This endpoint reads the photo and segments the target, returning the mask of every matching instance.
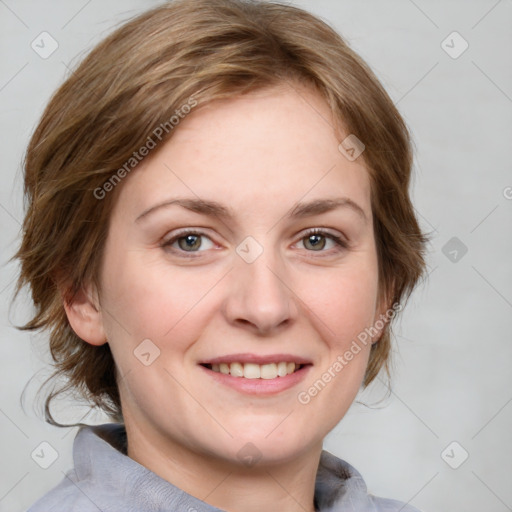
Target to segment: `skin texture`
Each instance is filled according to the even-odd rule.
[[[109,342],[121,377],[119,384],[128,437],[129,456],[188,493],[227,511],[248,512],[267,510],[313,510],[314,480],[324,437],[342,419],[360,388],[370,352],[369,343],[307,404],[301,404],[296,396],[318,380],[366,327],[372,326],[386,306],[378,303],[378,268],[372,221],[369,178],[361,158],[351,162],[337,149],[345,135],[335,132],[329,107],[314,91],[285,85],[198,107],[179,124],[170,140],[143,161],[123,183],[112,214],[101,275],[101,292],[88,287],[66,309],[70,323],[80,337],[93,345]],[[198,362],[235,353],[272,354],[287,353],[307,358],[312,364],[303,381],[289,389],[270,396],[250,395],[218,383]],[[234,219],[222,220],[175,205],[161,207],[136,220],[146,210],[177,197],[218,201],[233,211]],[[365,216],[346,206],[328,212],[297,218],[286,217],[298,202],[346,197],[361,207]],[[253,263],[247,263],[235,250],[250,235],[264,251]],[[146,338],[161,350],[158,357],[146,367],[133,353]],[[204,232],[198,251],[187,251],[185,240],[170,240],[183,228]],[[339,247],[327,236],[313,247],[306,229],[321,228],[348,241],[348,248]],[[236,455],[250,441],[257,449],[261,460],[249,468]]]

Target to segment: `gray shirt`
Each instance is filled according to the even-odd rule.
[[[74,469],[68,472],[61,482],[33,505],[27,512],[218,512],[223,512],[171,484],[126,455],[126,432],[123,425],[111,423],[93,427],[82,427],[76,436],[73,447]],[[416,508],[394,500],[379,498],[369,494],[361,476],[352,466],[324,450],[321,455],[315,486],[315,506],[319,512],[419,512]]]

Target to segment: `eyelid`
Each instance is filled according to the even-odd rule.
[[[315,253],[328,255],[332,255],[333,252],[338,252],[346,250],[350,248],[350,243],[347,238],[343,233],[339,232],[334,232],[329,229],[330,228],[318,227],[306,229],[305,231],[301,232],[297,243],[299,243],[307,237],[315,234],[323,236],[333,241],[336,245],[336,247],[330,250],[325,251],[323,250],[319,251],[315,251],[307,250],[308,253]]]
[[[200,256],[202,252],[206,252],[209,250],[187,251],[171,247],[176,241],[188,235],[195,235],[206,238],[214,245],[218,245],[213,239],[205,230],[204,228],[196,228],[188,227],[175,230],[166,234],[160,241],[159,245],[165,250],[186,258],[192,258]],[[172,236],[168,235],[172,232]]]
[[[162,244],[190,234],[200,235],[208,238],[213,241],[211,236],[210,236],[205,228],[185,227],[187,228],[179,228],[166,233],[166,234],[162,239]],[[171,234],[172,232],[172,236],[168,236]]]
[[[315,227],[311,228],[308,228],[300,233],[300,239],[311,234],[319,234],[328,236],[338,238],[342,240],[348,244],[348,240],[346,236],[342,232],[334,230],[324,227]]]

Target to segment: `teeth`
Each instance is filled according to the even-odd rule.
[[[261,369],[260,365],[249,363],[247,363],[243,365],[243,375],[245,378],[252,379],[259,379],[261,374]],[[238,364],[239,363],[232,363],[231,367]],[[237,375],[234,375],[230,370],[231,375],[235,376]]]
[[[288,366],[286,362],[279,362],[277,365],[277,375],[280,377],[286,376],[288,372],[287,370],[287,366]]]
[[[239,377],[243,377],[244,375],[244,368],[242,364],[238,363],[232,363],[229,369],[229,373],[233,376]]]
[[[270,364],[266,364],[261,366],[261,373],[260,377],[263,379],[272,379],[277,377],[277,366],[274,362]]]
[[[283,362],[260,365],[252,363],[247,363],[243,364],[238,362],[234,362],[229,364],[225,363],[215,364],[211,365],[211,369],[216,372],[218,372],[236,377],[243,377],[249,379],[273,379],[277,377],[283,377],[294,372],[299,366],[292,362]]]

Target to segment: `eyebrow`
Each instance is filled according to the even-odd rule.
[[[180,206],[194,212],[227,221],[232,221],[235,216],[231,208],[225,206],[218,202],[203,199],[187,198],[175,198],[155,205],[142,212],[134,221],[139,222],[158,210],[174,205]],[[308,202],[302,202],[297,204],[284,218],[302,218],[329,212],[339,208],[347,208],[358,214],[365,222],[369,221],[363,209],[354,201],[346,197],[330,199],[319,199]]]

